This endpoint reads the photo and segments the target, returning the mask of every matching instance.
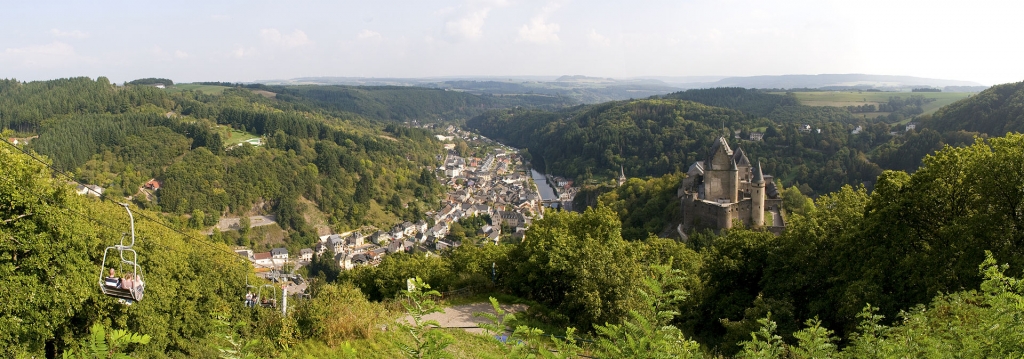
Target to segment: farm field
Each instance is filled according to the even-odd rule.
[[[167,88],[166,91],[177,92],[188,90],[198,90],[208,94],[221,94],[224,90],[229,88],[224,86],[204,85],[194,84],[174,84],[176,85]]]
[[[922,96],[936,100],[923,105],[924,114],[930,114],[942,107],[968,97],[976,93],[925,92],[870,92],[848,91],[815,91],[813,92],[794,92],[795,96],[802,105],[813,106],[834,106],[838,107],[857,106],[869,104],[887,103],[890,97],[899,97]],[[856,114],[859,116],[872,117],[888,115],[887,112]]]

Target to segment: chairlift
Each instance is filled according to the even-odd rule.
[[[256,286],[249,283],[249,275],[245,276],[247,296],[251,294],[251,297],[247,297],[246,302],[246,307],[255,307],[255,303],[258,303],[257,294],[258,291]]]
[[[265,308],[277,308],[278,298],[277,291],[275,286],[271,284],[265,284],[260,287],[258,296],[257,297],[257,304]],[[269,287],[270,297],[265,299],[263,292],[265,287]]]
[[[122,234],[119,244],[105,248],[102,260],[98,283],[102,293],[108,296],[117,298],[128,304],[142,300],[145,288],[145,284],[142,273],[138,264],[138,254],[133,248],[135,241],[134,218],[127,203],[120,203],[127,211],[130,219],[131,239],[130,243],[125,245],[124,240],[128,233]],[[106,278],[103,273],[108,267],[108,256],[112,261],[117,261],[117,273],[121,274],[121,277],[111,276]],[[112,251],[117,251],[117,257],[110,256]],[[126,274],[130,274],[132,279],[127,279]],[[110,268],[114,268],[112,263]]]

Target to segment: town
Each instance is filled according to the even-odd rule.
[[[236,247],[235,252],[251,261],[260,276],[271,280],[294,279],[295,275],[282,275],[312,262],[315,256],[330,256],[344,271],[365,265],[378,265],[386,255],[401,252],[415,252],[432,253],[464,245],[496,245],[504,241],[521,241],[533,219],[543,217],[544,211],[550,207],[568,208],[577,190],[571,181],[560,177],[543,175],[531,170],[515,148],[508,147],[480,135],[449,126],[437,139],[444,143],[445,153],[437,155],[443,164],[434,171],[447,190],[438,210],[427,212],[428,220],[411,220],[396,224],[390,228],[365,227],[351,231],[321,235],[318,242],[311,248],[302,248],[296,257],[284,247],[274,248],[267,252],[257,252],[245,247]],[[475,233],[473,243],[464,243],[448,236],[452,226],[462,220],[476,218],[484,222]],[[461,156],[455,142],[468,142],[470,155]]]

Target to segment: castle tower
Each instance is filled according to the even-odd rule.
[[[756,169],[753,170],[753,178],[751,184],[751,195],[752,199],[751,212],[751,228],[760,228],[764,226],[764,220],[765,210],[764,206],[765,200],[765,183],[760,162],[758,162]]]
[[[620,166],[620,175],[617,182],[620,187],[627,181],[626,177],[624,174],[624,170],[621,164]]]
[[[710,157],[704,162],[705,172],[705,199],[714,202],[722,200],[729,201],[733,203],[737,202],[738,196],[738,170],[733,159],[733,152],[730,148],[724,137],[719,137],[714,143],[712,147]]]

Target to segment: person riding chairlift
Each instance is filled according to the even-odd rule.
[[[116,277],[115,271],[113,268],[109,268],[109,277],[104,278],[104,284],[109,287],[120,288],[121,284],[121,278]]]

